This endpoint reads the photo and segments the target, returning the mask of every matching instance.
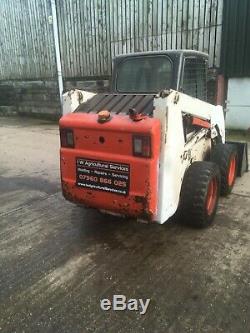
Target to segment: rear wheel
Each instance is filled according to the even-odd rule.
[[[221,176],[221,194],[225,196],[231,193],[232,189],[234,185],[237,173],[238,166],[238,162],[237,149],[234,145],[230,144],[218,144],[212,149],[211,154],[211,161],[212,161],[218,165],[220,170]]]
[[[210,225],[214,218],[216,212],[220,190],[220,172],[218,166],[211,162],[201,161],[203,162],[195,162],[189,167],[184,176],[181,192],[179,214],[181,221],[189,225],[201,228]]]

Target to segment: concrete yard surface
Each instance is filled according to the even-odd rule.
[[[65,201],[60,192],[59,145],[58,125],[51,122],[21,118],[0,118],[0,333],[38,332],[66,333],[95,332],[136,332],[161,333],[203,332],[212,333],[221,332],[250,333],[250,172],[238,179],[232,194],[226,198],[221,198],[216,218],[212,226],[202,230],[192,229],[173,222],[162,225],[142,224],[135,221],[102,215],[96,211],[79,207]],[[105,298],[112,299],[114,294],[124,295],[128,298],[151,298],[146,314],[142,315],[137,311],[102,311],[99,301]]]

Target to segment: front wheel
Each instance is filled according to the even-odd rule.
[[[179,215],[182,222],[192,226],[201,228],[206,227],[211,224],[214,218],[217,208],[220,191],[220,172],[218,167],[215,163],[202,161],[200,162],[194,162],[187,170],[184,176],[181,192],[179,211]]]
[[[234,185],[237,173],[238,166],[238,162],[237,149],[235,145],[229,144],[218,144],[212,149],[211,154],[211,161],[215,163],[219,166],[221,175],[221,194],[225,196],[231,193],[232,189]]]

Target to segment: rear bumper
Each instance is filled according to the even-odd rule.
[[[139,218],[151,221],[154,220],[154,211],[150,210],[149,205],[149,201],[151,199],[146,196],[134,195],[130,193],[130,195],[126,197],[121,198],[118,195],[110,193],[99,193],[94,190],[87,190],[77,187],[74,181],[67,180],[69,181],[62,180],[62,192],[65,199],[71,202],[79,204],[89,208],[93,208],[101,210],[118,214],[123,216]]]

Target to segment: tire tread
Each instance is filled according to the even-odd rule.
[[[211,179],[216,176],[218,180],[218,185],[220,189],[220,174],[218,166],[215,163],[203,161],[201,162],[195,162],[189,167],[184,176],[181,193],[180,204],[180,214],[181,220],[187,224],[197,227],[204,227],[208,225],[212,222],[217,206],[217,202],[216,205],[215,210],[211,217],[207,218],[204,206],[207,194],[208,185]]]
[[[236,159],[237,157],[237,148],[232,144],[218,144],[212,149],[211,154],[211,161],[217,164],[219,167],[221,175],[221,195],[225,196],[231,193],[234,183],[230,186],[229,187],[227,179],[229,164],[232,154],[236,154]],[[237,166],[236,168],[236,174],[237,172]]]

